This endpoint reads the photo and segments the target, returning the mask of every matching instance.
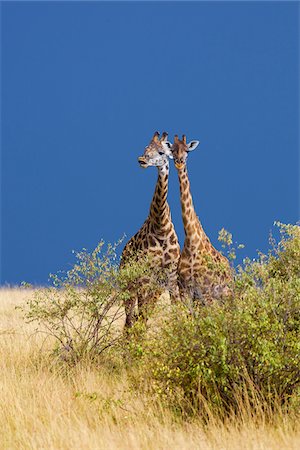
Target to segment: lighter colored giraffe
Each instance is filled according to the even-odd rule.
[[[138,160],[141,167],[146,168],[152,166],[157,167],[158,173],[158,177],[148,217],[140,229],[129,241],[124,248],[121,259],[121,267],[128,263],[130,264],[130,259],[146,255],[151,257],[151,264],[155,264],[156,270],[158,266],[166,270],[168,280],[167,284],[172,302],[180,299],[177,278],[177,267],[180,254],[180,248],[177,236],[171,218],[170,209],[167,202],[169,167],[169,157],[173,157],[170,150],[171,145],[167,140],[167,132],[163,133],[159,140],[159,133],[156,132],[149,144],[145,149],[143,156],[139,157]],[[132,327],[134,320],[134,312],[135,306],[137,303],[139,315],[145,320],[147,319],[147,309],[150,303],[152,305],[162,292],[159,288],[155,294],[147,292],[147,280],[141,280],[141,283],[145,285],[142,293],[137,299],[134,293],[125,303],[126,320],[125,327]]]
[[[181,141],[176,134],[171,150],[176,169],[177,169],[180,187],[180,196],[183,222],[185,234],[185,239],[178,266],[178,279],[179,287],[182,299],[190,299],[198,301],[204,305],[211,303],[214,299],[223,298],[231,294],[230,285],[232,278],[232,272],[229,262],[225,256],[224,256],[214,248],[206,234],[194,209],[186,163],[188,154],[198,146],[199,141],[192,141],[187,144],[184,134]]]

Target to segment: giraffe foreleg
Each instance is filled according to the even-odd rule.
[[[138,301],[138,313],[139,317],[145,325],[150,317],[159,298],[162,293],[161,291],[153,292],[155,291],[149,292],[144,291],[142,295],[139,296]]]
[[[126,317],[125,324],[125,328],[128,329],[132,327],[136,319],[134,311],[135,310],[135,306],[137,302],[136,296],[135,295],[130,298],[131,299],[126,300],[125,305],[125,313]]]
[[[168,285],[168,288],[170,296],[171,304],[175,304],[181,301],[181,297],[178,283],[177,272],[175,272],[171,274]]]
[[[168,291],[170,296],[171,304],[175,304],[179,302],[180,302],[181,298],[180,293],[178,279],[177,267],[177,263],[173,263],[166,265],[164,268],[166,280],[165,287]]]
[[[148,308],[149,310],[149,300],[145,294],[143,295],[141,295],[138,299],[138,317],[146,324],[148,317],[149,313]]]

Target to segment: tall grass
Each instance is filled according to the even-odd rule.
[[[44,342],[44,336],[34,333],[34,324],[25,324],[20,311],[14,308],[24,303],[30,292],[16,289],[1,289],[0,294],[0,449],[182,449],[300,449],[300,424],[281,407],[267,411],[258,395],[256,399],[256,408],[249,407],[247,396],[240,396],[238,400],[239,408],[235,414],[222,421],[203,401],[203,414],[187,420],[175,415],[157,398],[135,389],[129,381],[132,377],[130,370],[118,362],[118,367],[113,370],[108,366],[98,366],[85,360],[74,366],[60,365],[49,357],[48,350],[52,349],[52,343],[48,341]]]

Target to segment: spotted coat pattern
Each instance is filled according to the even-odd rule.
[[[232,279],[232,273],[229,262],[226,257],[214,248],[204,230],[194,208],[189,179],[186,165],[187,155],[190,150],[188,146],[193,147],[193,141],[187,145],[185,135],[180,141],[176,135],[172,148],[172,153],[178,174],[180,189],[180,197],[185,237],[184,245],[181,254],[178,266],[178,278],[180,293],[182,299],[191,299],[199,302],[204,305],[209,304],[215,299],[227,297],[231,293],[230,286]],[[199,141],[194,141],[197,145]]]
[[[179,300],[179,292],[177,280],[177,267],[180,254],[180,249],[177,236],[172,222],[170,210],[167,200],[169,171],[169,163],[167,155],[165,154],[161,144],[168,137],[165,132],[160,140],[156,132],[150,143],[146,148],[143,156],[139,158],[139,162],[142,167],[156,166],[158,171],[158,176],[154,194],[151,204],[149,215],[140,229],[129,241],[126,245],[123,251],[121,261],[121,267],[130,262],[131,258],[135,258],[138,255],[149,255],[151,259],[151,263],[158,267],[166,270],[168,279],[167,287],[170,293],[171,301]],[[125,326],[130,328],[134,322],[134,310],[137,303],[138,306],[138,312],[146,321],[148,306],[154,303],[163,291],[159,289],[154,294],[151,289],[151,293],[147,292],[147,279],[141,279],[140,281],[144,288],[137,299],[134,293],[129,300],[125,302],[126,321]]]

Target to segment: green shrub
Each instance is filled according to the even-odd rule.
[[[162,299],[147,327],[139,320],[124,340],[123,336],[124,310],[123,304],[134,294],[137,298],[145,288],[143,280],[147,280],[148,293],[164,290],[166,275],[159,267],[154,268],[150,259],[139,257],[120,268],[115,246],[108,245],[105,251],[103,241],[91,254],[84,250],[76,254],[76,264],[68,273],[52,277],[53,286],[37,290],[28,302],[26,313],[27,320],[38,322],[37,331],[47,332],[55,340],[55,352],[64,361],[75,362],[85,357],[95,359],[104,354],[119,358],[133,369],[128,371],[139,389],[146,388],[182,413],[193,413],[201,411],[208,407],[222,415],[239,411],[243,401],[253,407],[257,405],[272,409],[279,404],[287,406],[299,407],[300,377],[300,226],[277,224],[282,237],[277,245],[271,237],[272,248],[267,255],[259,254],[257,260],[246,260],[236,271],[232,298],[225,302],[216,302],[209,307],[178,305],[171,305]],[[219,238],[232,246],[232,237],[223,230]]]
[[[239,409],[240,396],[244,396],[254,405],[259,395],[269,408],[277,403],[288,404],[291,399],[295,400],[300,384],[300,231],[299,226],[278,224],[281,232],[281,239],[268,255],[260,254],[257,261],[245,260],[243,267],[239,267],[236,275],[234,296],[226,303],[216,303],[209,307],[198,307],[192,314],[182,305],[170,307],[159,327],[152,331],[144,341],[140,359],[141,369],[148,381],[152,390],[174,405],[178,405],[178,398],[184,398],[186,411],[198,410],[205,401],[222,413]]]
[[[154,288],[155,282],[149,259],[140,257],[137,262],[133,260],[120,269],[116,249],[118,244],[105,246],[102,240],[94,251],[90,253],[85,249],[80,252],[75,253],[76,263],[68,272],[50,276],[52,282],[52,286],[35,290],[25,308],[25,316],[28,321],[37,323],[36,331],[45,333],[54,339],[54,352],[62,360],[72,363],[86,357],[92,359],[115,347],[122,341],[123,335],[124,313],[123,303],[132,295],[140,296],[141,285],[140,281],[143,277],[147,277],[149,291]]]

